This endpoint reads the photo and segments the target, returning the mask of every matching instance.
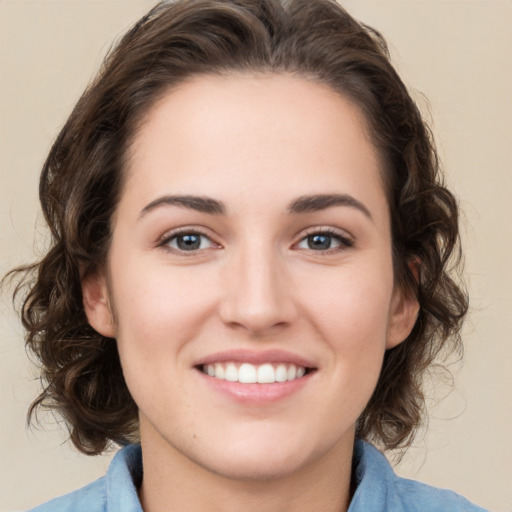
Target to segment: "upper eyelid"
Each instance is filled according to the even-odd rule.
[[[313,226],[298,233],[296,237],[297,242],[308,236],[315,234],[327,234],[340,237],[339,238],[347,240],[354,244],[355,238],[352,234],[345,230],[340,228],[336,228],[331,226]]]
[[[168,230],[157,239],[155,243],[156,246],[164,245],[173,238],[182,234],[198,234],[206,237],[218,246],[224,245],[216,239],[218,238],[209,229],[202,226],[194,225],[183,226]],[[349,242],[352,246],[355,242],[355,237],[345,229],[338,228],[331,226],[319,225],[317,226],[313,226],[303,229],[294,236],[292,245],[295,245],[305,238],[314,234],[319,234],[323,233],[338,237],[343,240]]]
[[[196,234],[204,236],[211,240],[212,242],[219,243],[214,241],[214,237],[207,229],[200,226],[182,226],[184,227],[175,228],[167,231],[157,238],[156,245],[161,245],[167,242],[173,238],[180,235],[189,234]]]
[[[168,231],[159,238],[155,245],[157,249],[162,250],[169,254],[173,254],[177,257],[182,258],[193,258],[204,257],[208,253],[205,251],[215,250],[223,248],[222,245],[215,241],[215,238],[199,229],[195,228],[184,227]],[[201,236],[207,238],[209,242],[209,246],[207,247],[188,250],[183,250],[178,247],[174,247],[170,244],[173,240],[182,235],[186,235],[188,234],[192,234]]]

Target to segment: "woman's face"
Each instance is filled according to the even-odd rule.
[[[394,288],[389,211],[381,179],[379,160],[358,109],[330,88],[298,77],[279,75],[233,75],[222,77],[198,77],[167,93],[149,113],[131,148],[124,190],[113,221],[113,236],[106,275],[90,276],[84,283],[84,302],[91,324],[102,333],[116,338],[127,385],[140,411],[141,439],[146,453],[154,453],[233,478],[268,478],[292,473],[351,453],[355,424],[375,388],[385,350],[403,341],[412,327],[417,309],[415,300],[403,296]]]

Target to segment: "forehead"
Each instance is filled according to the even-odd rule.
[[[364,116],[357,107],[331,88],[315,81],[292,75],[261,74],[257,75],[239,74],[223,76],[199,76],[185,82],[163,95],[148,112],[138,130],[128,155],[126,186],[148,197],[164,186],[175,189],[158,191],[220,196],[235,189],[240,197],[245,193],[249,199],[255,187],[264,181],[277,198],[282,191],[288,196],[330,191],[342,187],[350,189],[336,191],[361,194],[368,185],[382,193],[381,168],[378,154],[370,140]],[[345,183],[339,183],[342,176]]]

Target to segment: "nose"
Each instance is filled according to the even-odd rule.
[[[256,249],[252,248],[235,255],[226,267],[223,282],[224,293],[219,310],[222,321],[232,328],[244,330],[252,336],[260,338],[270,336],[290,325],[297,318],[297,309],[293,297],[293,292],[285,259],[282,255],[276,254],[267,248]]]

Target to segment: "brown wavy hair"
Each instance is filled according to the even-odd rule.
[[[409,446],[424,414],[423,374],[439,354],[461,350],[459,330],[468,305],[464,291],[449,275],[460,266],[457,202],[443,185],[433,138],[410,94],[391,64],[386,42],[377,31],[356,21],[333,0],[182,0],[160,3],[132,27],[108,55],[98,75],[82,95],[52,147],[43,168],[40,181],[40,201],[50,232],[50,248],[39,262],[10,271],[18,279],[14,297],[22,296],[21,318],[26,331],[26,344],[40,365],[43,390],[30,407],[29,419],[39,407],[56,411],[65,418],[73,443],[85,454],[100,454],[110,443],[125,444],[138,440],[137,408],[125,384],[115,341],[100,335],[88,323],[82,303],[81,278],[104,265],[111,236],[111,220],[122,191],[125,156],[150,107],[168,90],[192,76],[238,72],[290,73],[328,85],[362,109],[373,141],[380,154],[391,214],[395,281],[405,292],[416,295],[420,305],[418,320],[406,341],[387,352],[375,392],[358,421],[356,437],[370,440],[387,450]],[[419,276],[412,275],[411,260],[419,266]]]

